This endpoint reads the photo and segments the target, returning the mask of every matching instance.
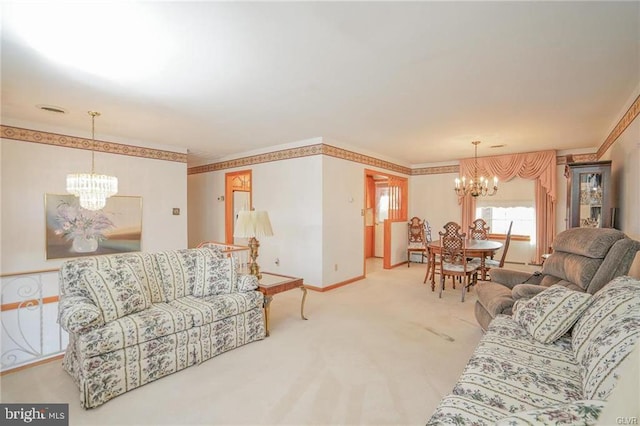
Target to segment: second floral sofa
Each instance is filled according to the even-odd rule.
[[[571,290],[561,285],[553,285],[530,299],[521,299],[515,304],[513,316],[499,315],[493,319],[450,395],[443,398],[426,425],[524,425],[553,424],[592,425],[596,423],[617,385],[627,358],[634,362],[632,355],[640,340],[640,280],[625,276],[614,279],[593,295],[583,292]],[[632,400],[637,401],[636,395],[632,395]]]
[[[69,342],[62,365],[79,386],[81,403],[84,408],[95,407],[121,394],[167,375],[204,361],[224,352],[265,337],[264,296],[257,290],[257,281],[254,276],[237,274],[236,259],[213,248],[201,248],[149,253],[132,253],[104,256],[86,257],[67,261],[61,267],[59,276],[60,286],[59,323],[69,334]]]

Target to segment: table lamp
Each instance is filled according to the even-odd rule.
[[[249,262],[250,273],[260,279],[261,276],[257,262],[259,242],[256,237],[269,236],[273,235],[272,228],[267,211],[243,211],[238,212],[237,221],[234,228],[234,232],[233,236],[237,238],[249,238],[248,245],[250,249]]]

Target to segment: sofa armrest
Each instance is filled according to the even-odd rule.
[[[512,289],[515,285],[523,283],[533,276],[532,274],[525,272],[519,271],[500,268],[491,269],[491,280]]]
[[[529,299],[540,293],[548,288],[548,287],[535,284],[518,284],[513,287],[512,292],[512,296],[514,300],[525,299]]]
[[[256,276],[248,274],[239,274],[237,280],[237,287],[239,292],[245,292],[252,291],[258,288],[258,280]]]
[[[595,425],[601,412],[605,406],[606,401],[596,400],[578,400],[572,402],[555,404],[550,406],[511,414],[495,423],[496,426],[507,426],[523,424],[544,424],[567,425]]]
[[[66,296],[60,298],[59,305],[59,309],[58,322],[63,329],[70,333],[76,333],[86,331],[90,329],[102,326],[105,324],[102,313],[98,307],[88,298],[81,296]]]

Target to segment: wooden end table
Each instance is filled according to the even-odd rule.
[[[266,336],[270,336],[270,304],[274,295],[286,291],[296,288],[300,288],[302,290],[303,294],[300,313],[303,320],[308,320],[304,315],[304,306],[307,294],[307,290],[303,284],[303,278],[294,277],[270,273],[263,272],[259,282],[258,290],[264,294],[265,298],[264,308],[265,312],[265,320]]]

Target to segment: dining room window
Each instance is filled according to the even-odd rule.
[[[497,237],[506,236],[510,222],[513,221],[512,234],[512,239],[535,242],[536,234],[536,218],[534,194],[535,188],[534,181],[515,178],[502,184],[495,196],[487,197],[478,197],[476,204],[476,218],[482,218],[488,223],[490,235]]]
[[[515,205],[513,206],[498,206],[478,207],[476,210],[476,217],[484,219],[490,228],[489,233],[493,235],[506,235],[510,222],[513,221],[512,233],[512,237],[523,237],[523,239],[535,240],[535,210],[534,206]]]

